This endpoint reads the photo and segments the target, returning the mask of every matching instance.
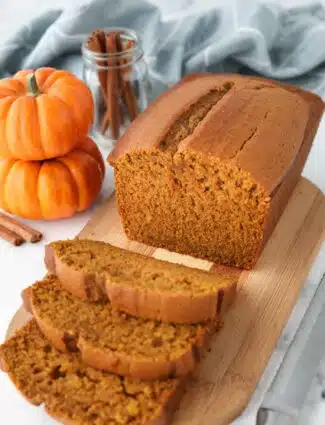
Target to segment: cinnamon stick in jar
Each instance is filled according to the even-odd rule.
[[[139,82],[139,97],[143,106],[146,106],[146,101],[145,84],[141,84],[141,80],[146,76],[145,65],[141,43],[136,34],[131,30],[120,28],[115,29],[113,28],[107,33],[102,30],[95,30],[83,46],[83,53],[85,60],[85,67],[90,70],[84,76],[90,80],[86,83],[93,89],[94,93],[98,94],[98,81],[105,100],[104,111],[102,109],[103,103],[99,102],[95,105],[98,109],[96,115],[95,125],[101,134],[105,134],[108,128],[112,138],[117,139],[120,134],[121,126],[125,123],[125,118],[132,122],[140,112],[137,93],[134,87],[135,82]],[[94,75],[93,70],[95,70],[95,79]]]
[[[105,32],[101,29],[96,29],[90,36],[87,41],[87,48],[95,53],[106,54],[106,45]],[[102,91],[105,102],[107,103],[107,71],[104,69],[98,69],[98,77]],[[105,67],[108,63],[104,60],[96,60],[98,67]]]
[[[120,68],[119,77],[119,84],[122,97],[125,104],[131,121],[135,119],[139,112],[135,93],[131,83],[128,78],[128,73],[131,72],[131,67],[125,67]],[[120,34],[118,33],[116,37],[117,52],[121,53],[124,50]],[[120,65],[128,65],[128,59],[121,60]],[[129,41],[126,46],[126,49],[133,47],[133,42]]]
[[[116,140],[118,138],[120,129],[121,121],[120,109],[119,105],[118,84],[118,63],[116,57],[117,50],[116,39],[117,33],[113,32],[106,35],[106,51],[111,55],[112,55],[111,59],[108,59],[107,82],[107,108],[108,110],[106,115],[109,114],[112,137]]]

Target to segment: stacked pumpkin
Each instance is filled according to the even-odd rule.
[[[94,142],[87,135],[93,121],[93,101],[91,93],[87,86],[70,72],[48,68],[41,68],[34,72],[29,70],[20,71],[11,78],[0,80],[0,208],[15,215],[31,219],[56,219],[70,216],[89,207],[99,193],[103,181],[105,168],[102,156]]]

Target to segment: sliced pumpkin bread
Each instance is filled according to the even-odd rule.
[[[193,371],[204,348],[218,327],[217,319],[203,325],[179,325],[167,324],[149,319],[136,318],[113,309],[110,303],[83,301],[73,296],[61,286],[56,276],[51,276],[26,289],[23,294],[26,309],[32,313],[45,337],[58,349],[62,351],[75,351],[80,350],[83,361],[94,368],[146,380],[163,379],[179,376],[183,376]]]
[[[2,369],[7,372],[13,383],[26,399],[35,405],[44,404],[48,413],[62,423],[68,425],[169,425],[173,413],[179,403],[185,383],[183,379],[171,379],[163,381],[141,381],[129,378],[123,378],[113,374],[96,370],[84,364],[81,359],[79,353],[61,353],[51,346],[40,331],[33,319],[0,347],[0,357]]]
[[[237,276],[224,273],[213,273],[159,260],[124,250],[103,242],[76,239],[72,240],[54,242],[46,246],[45,262],[49,271],[57,276],[64,287],[74,295],[84,300],[96,301],[108,298],[114,307],[131,315],[159,320],[169,323],[189,324],[211,320],[224,311],[231,303],[235,297]]]

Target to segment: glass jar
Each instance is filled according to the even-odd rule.
[[[84,62],[83,73],[83,78],[93,94],[95,109],[93,135],[97,142],[104,147],[111,149],[114,145],[116,140],[125,130],[130,122],[148,106],[148,73],[140,38],[132,31],[125,28],[110,28],[103,30],[97,30],[91,34],[82,47],[82,53]]]

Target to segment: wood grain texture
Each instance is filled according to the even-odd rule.
[[[215,338],[210,351],[200,365],[190,384],[174,421],[174,425],[226,425],[236,418],[245,408],[265,368],[271,354],[295,304],[306,277],[320,245],[324,241],[325,231],[325,199],[322,193],[307,180],[302,178],[299,183],[279,223],[265,248],[255,269],[249,272],[245,271],[240,274],[238,296],[234,306],[227,315],[225,325]],[[217,270],[221,266],[216,266],[209,262],[151,247],[128,240],[124,234],[116,208],[115,198],[111,197],[100,207],[92,219],[80,233],[80,237],[106,241],[118,246],[158,258],[208,270]],[[26,314],[22,310],[11,324],[9,334],[23,323]],[[234,269],[233,273],[240,273]]]

